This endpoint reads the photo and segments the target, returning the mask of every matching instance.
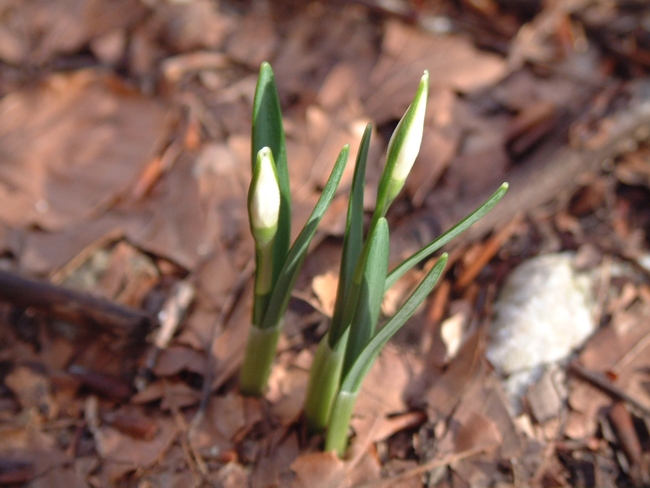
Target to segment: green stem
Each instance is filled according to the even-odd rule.
[[[357,393],[342,391],[338,393],[332,412],[330,423],[326,438],[325,451],[336,450],[339,457],[343,457],[347,448],[347,437],[349,425],[357,397]]]
[[[256,246],[256,264],[255,291],[253,307],[253,325],[257,327],[261,325],[269,303],[272,290],[273,278],[273,239],[267,245],[261,246]]]
[[[279,324],[274,327],[265,329],[261,329],[255,326],[251,326],[243,363],[240,375],[240,391],[243,395],[250,396],[262,396],[271,371],[281,330],[281,326]]]
[[[330,414],[339,386],[341,372],[343,364],[345,346],[347,342],[349,328],[334,349],[330,347],[328,334],[322,338],[317,349],[311,368],[304,411],[307,422],[308,433],[312,435],[325,430],[329,422]]]

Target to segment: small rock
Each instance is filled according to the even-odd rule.
[[[574,267],[574,253],[562,253],[541,256],[527,261],[514,270],[508,278],[495,305],[495,318],[491,326],[486,355],[498,373],[507,377],[505,384],[506,391],[510,397],[515,411],[520,411],[520,401],[529,385],[539,379],[545,366],[564,360],[589,337],[596,327],[592,313],[592,279],[588,273],[578,273]]]

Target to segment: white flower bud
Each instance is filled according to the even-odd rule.
[[[428,71],[424,71],[414,100],[399,123],[392,136],[388,146],[387,161],[394,159],[395,162],[390,177],[390,183],[389,200],[393,199],[401,189],[412,167],[419,152],[422,140],[427,101],[428,97],[429,77]]]
[[[259,245],[266,245],[272,240],[276,233],[280,207],[280,192],[272,152],[268,147],[264,147],[258,153],[249,193],[249,214],[252,234]]]

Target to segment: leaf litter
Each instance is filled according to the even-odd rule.
[[[647,7],[626,2],[399,2],[396,11],[374,2],[154,1],[85,2],[10,2],[0,10],[0,94],[0,270],[91,293],[146,313],[154,325],[179,282],[191,284],[197,291],[170,345],[153,346],[154,337],[116,337],[105,329],[59,319],[1,296],[0,481],[31,486],[586,486],[640,486],[648,481],[648,311],[647,172],[648,132],[647,59]],[[252,240],[248,236],[245,205],[250,169],[250,114],[256,69],[263,59],[274,64],[285,118],[296,230],[307,216],[342,143],[354,145],[367,121],[377,123],[369,160],[366,205],[371,206],[386,141],[423,69],[430,69],[432,82],[425,141],[404,196],[391,212],[393,262],[437,236],[505,179],[513,188],[504,201],[467,236],[450,245],[450,267],[438,291],[380,357],[363,388],[352,423],[353,442],[345,460],[320,451],[322,438],[307,439],[300,414],[308,370],[335,292],[338,256],[351,174],[344,176],[341,192],[323,223],[292,300],[268,392],[262,401],[240,397],[236,380],[250,321]],[[485,341],[494,303],[507,275],[521,262],[550,251],[576,251],[586,270],[597,269],[594,314],[600,326],[581,350],[527,388],[522,413],[511,412],[500,381],[485,357]],[[420,270],[413,270],[396,288],[384,310],[402,301]]]

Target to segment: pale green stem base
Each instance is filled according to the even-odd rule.
[[[269,329],[261,329],[255,326],[251,326],[240,376],[240,391],[243,395],[250,396],[262,396],[264,392],[271,370],[275,356],[281,329],[279,325]]]
[[[269,302],[272,290],[273,278],[273,263],[272,259],[273,243],[273,238],[265,245],[256,245],[256,265],[255,288],[255,295],[253,307],[253,325],[259,325],[261,324]]]
[[[354,393],[342,391],[337,395],[331,415],[330,422],[327,433],[325,447],[325,451],[336,450],[339,457],[343,457],[347,448],[347,437],[349,425],[358,393]]]
[[[327,427],[333,403],[338,390],[344,355],[344,351],[331,350],[327,334],[320,342],[311,367],[307,393],[304,410],[307,423],[308,433],[311,435],[323,431]]]

